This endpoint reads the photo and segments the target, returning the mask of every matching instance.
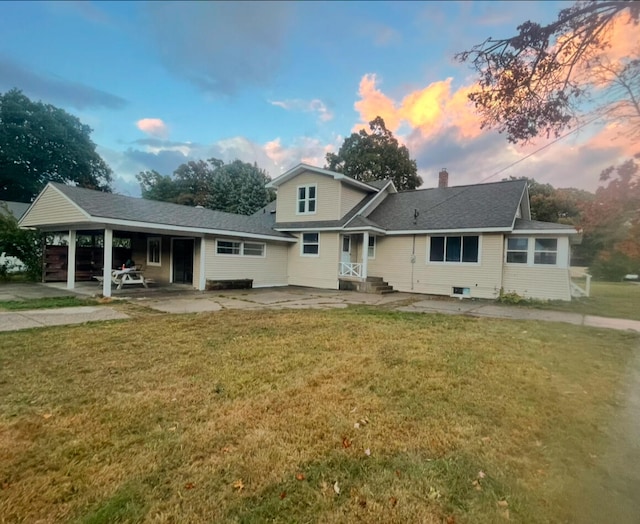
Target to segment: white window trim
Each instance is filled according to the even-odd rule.
[[[366,247],[367,251],[367,257],[370,261],[376,258],[377,243],[377,237],[372,235],[370,236],[369,237],[369,243],[373,238],[373,255],[369,256],[369,248],[368,244]]]
[[[318,205],[318,193],[317,182],[312,184],[306,184],[300,185],[296,187],[296,215],[314,215],[317,213]],[[308,211],[309,197],[308,198],[309,192],[308,190],[311,187],[315,188],[315,198],[313,199],[315,203],[315,210],[311,212]],[[301,212],[299,210],[299,204],[301,200],[299,198],[299,192],[300,188],[306,188],[305,195],[306,197],[304,201],[305,203],[305,211]]]
[[[477,266],[481,265],[482,257],[482,241],[483,235],[479,234],[452,234],[445,233],[441,234],[432,234],[427,236],[426,247],[426,265],[442,265],[459,267],[457,266]],[[478,257],[477,262],[455,262],[443,260],[444,261],[430,261],[430,255],[431,237],[459,237],[478,237]],[[445,258],[446,256],[446,240],[445,242]]]
[[[214,250],[215,256],[224,257],[238,257],[261,258],[266,258],[267,244],[262,242],[246,241],[251,244],[259,244],[263,246],[263,255],[248,255],[244,253],[244,247],[245,241],[236,239],[224,238],[216,238]],[[218,253],[218,242],[230,242],[240,244],[239,252],[238,254],[228,253]]]
[[[147,237],[147,245],[146,262],[147,266],[161,266],[162,260],[162,237]],[[150,244],[153,240],[158,242],[158,262],[150,261]]]
[[[300,257],[314,257],[316,258],[320,256],[320,233],[315,231],[308,231],[310,232],[301,233],[300,238]],[[318,239],[317,243],[318,247],[318,254],[304,253],[304,234],[318,234]],[[316,245],[314,244],[308,244],[311,245]]]
[[[558,267],[559,245],[559,239],[556,237],[547,237],[539,236],[533,238],[533,250],[532,254],[533,254],[532,262],[534,266],[539,267],[541,266],[546,267]],[[535,253],[555,253],[555,262],[552,264],[535,263]],[[552,240],[556,240],[556,246],[555,250],[536,250],[535,244],[538,239]]]
[[[523,267],[531,265],[530,262],[531,259],[530,254],[531,239],[527,236],[509,236],[505,238],[505,254],[504,263],[507,265],[517,267]],[[522,263],[516,262],[508,262],[508,252],[517,252],[521,253],[526,251],[522,250],[512,250],[508,249],[508,243],[509,239],[527,239],[527,251],[526,249],[527,258],[526,262]]]
[[[559,262],[561,249],[560,248],[560,237],[555,236],[533,235],[512,235],[505,238],[504,244],[505,248],[504,261],[505,265],[512,267],[542,267],[557,268],[562,266]],[[527,262],[523,263],[507,262],[508,242],[510,238],[528,238]],[[556,251],[536,251],[535,246],[536,239],[552,239],[556,240]],[[537,252],[556,253],[556,260],[555,264],[545,264],[535,263],[535,253]]]

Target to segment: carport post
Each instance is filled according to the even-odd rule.
[[[69,230],[69,240],[67,258],[67,289],[74,289],[75,285],[76,254],[76,230]]]
[[[205,273],[206,253],[205,255],[206,246],[205,237],[203,236],[200,240],[200,254],[199,271],[198,290],[203,291],[206,289],[206,277]]]
[[[111,297],[111,283],[112,255],[113,234],[113,230],[106,227],[104,231],[103,254],[104,263],[103,266],[103,297]]]
[[[362,261],[362,278],[366,281],[368,274],[368,262],[369,232],[364,230],[363,235]]]

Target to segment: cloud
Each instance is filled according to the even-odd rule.
[[[286,99],[288,100],[276,101],[269,101],[272,105],[280,107],[287,110],[317,113],[318,117],[321,122],[327,122],[333,119],[334,115],[320,99],[305,100],[297,99]]]
[[[161,138],[166,138],[168,135],[168,127],[162,119],[156,118],[144,118],[137,121],[136,125],[140,130],[149,135],[154,137]]]
[[[144,4],[147,24],[147,33],[166,68],[176,76],[190,81],[206,92],[219,94],[232,95],[243,89],[268,84],[278,71],[284,52],[284,43],[294,6],[287,2],[152,2]]]
[[[389,26],[378,22],[370,21],[366,21],[361,24],[357,31],[362,36],[369,37],[375,46],[380,47],[386,47],[400,42],[402,38],[400,32]]]
[[[452,92],[451,78],[441,81],[433,82],[424,88],[408,93],[399,103],[393,100],[378,89],[376,74],[367,74],[362,77],[359,88],[360,100],[355,102],[354,107],[359,112],[362,122],[369,122],[379,115],[383,118],[388,129],[395,132],[403,122],[420,131],[426,136],[438,133],[443,129],[453,126],[457,129],[460,137],[471,138],[480,135],[480,121],[467,97],[473,86],[463,87]],[[365,123],[359,123],[356,128],[364,127]]]
[[[0,56],[0,90],[4,91],[17,88],[23,91],[27,96],[50,103],[74,107],[78,109],[101,107],[109,109],[121,109],[127,104],[126,100],[116,95],[76,82],[70,81],[57,77],[32,71],[10,59]]]

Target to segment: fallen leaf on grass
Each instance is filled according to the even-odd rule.
[[[504,508],[508,507],[508,502],[505,500],[501,500],[497,502],[497,505],[502,508]]]
[[[334,493],[335,492],[338,496],[340,493],[340,488],[337,481],[336,481],[333,486]]]
[[[428,497],[430,500],[434,500],[439,499],[441,495],[440,492],[432,487],[430,487],[429,490]]]
[[[355,429],[359,429],[360,427],[360,425],[357,421],[355,424],[354,422],[354,427]]]
[[[395,473],[396,477],[400,478],[401,477],[401,473],[400,470],[395,470]]]
[[[237,491],[242,491],[244,488],[245,487],[243,482],[242,479],[238,479],[232,484],[233,488],[239,490]]]
[[[366,456],[370,456],[371,455],[371,451],[368,447],[364,452]]]
[[[476,490],[481,491],[482,489],[482,488],[478,480],[474,480],[472,483],[472,484]]]
[[[358,504],[361,506],[359,507],[365,508],[367,504],[367,503],[366,499],[362,499],[364,498],[360,499],[359,498]]]
[[[195,486],[195,484],[191,482],[185,484],[185,489],[190,490],[194,488]]]
[[[342,447],[345,448],[349,448],[351,445],[352,444],[348,437],[344,436],[342,440]]]
[[[446,517],[446,524],[455,524],[455,517],[453,515]]]
[[[282,491],[279,496],[279,497],[282,501],[287,495],[286,491]]]
[[[44,419],[48,419],[52,417],[52,414],[50,413],[45,413],[47,414],[43,414],[42,416]]]
[[[397,505],[398,501],[399,500],[395,497],[390,497],[389,500],[390,507],[393,508]]]
[[[231,452],[231,448],[229,447],[223,447],[222,450],[223,453],[227,453]]]
[[[482,479],[486,477],[486,475],[483,471],[479,471],[478,474],[478,479]]]
[[[299,472],[300,473],[297,473],[295,477],[297,479],[295,480],[301,481],[305,479],[305,475],[304,474]]]

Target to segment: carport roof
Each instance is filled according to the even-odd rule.
[[[113,220],[120,222],[124,221],[136,224],[149,224],[167,226],[167,228],[184,228],[215,232],[227,232],[238,235],[245,233],[254,236],[270,237],[275,239],[290,240],[291,235],[273,230],[266,217],[240,215],[207,209],[144,199],[109,193],[55,183],[49,184],[65,196],[87,214],[94,222],[102,219],[106,222]]]

